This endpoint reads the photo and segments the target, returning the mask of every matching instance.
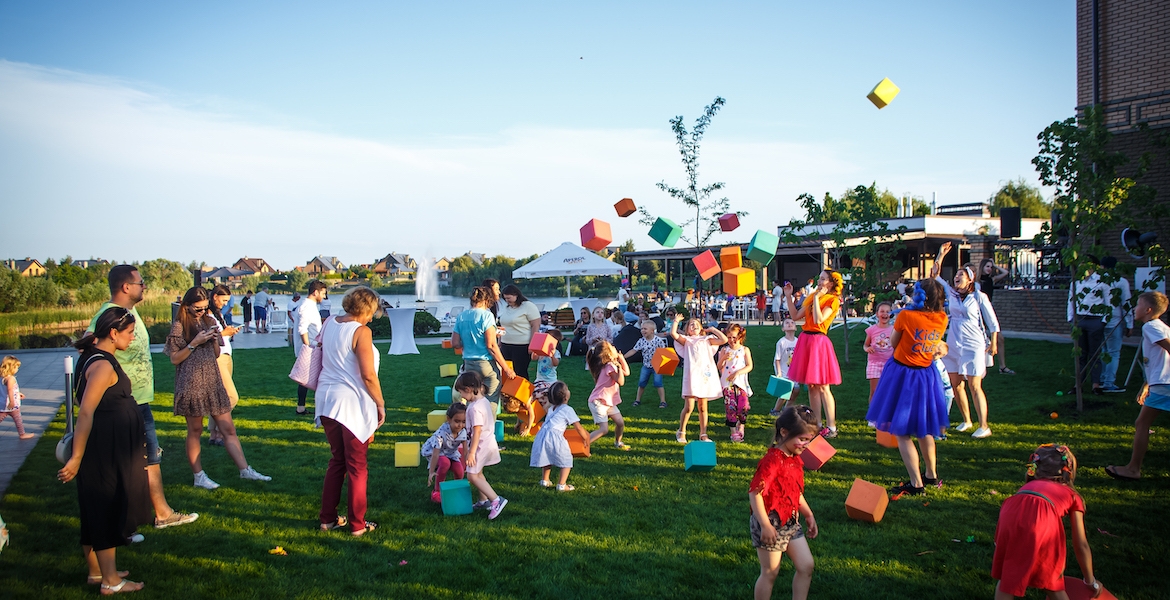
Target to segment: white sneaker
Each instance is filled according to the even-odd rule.
[[[258,481],[271,481],[272,477],[261,474],[253,469],[250,465],[244,469],[240,471],[240,478],[242,479]]]
[[[956,427],[956,431],[961,432],[965,432],[971,429],[973,424],[969,422],[965,422],[960,425]]]
[[[972,436],[973,438],[980,439],[986,438],[991,436],[993,434],[989,428],[983,428],[981,427],[976,429]]]
[[[204,471],[201,471],[194,475],[194,486],[197,487],[209,490],[214,490],[221,486],[209,478]]]

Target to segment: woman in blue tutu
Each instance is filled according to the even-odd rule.
[[[936,469],[935,439],[949,423],[941,378],[932,364],[947,327],[947,316],[944,310],[945,289],[934,279],[924,279],[915,284],[912,303],[897,315],[891,345],[895,348],[893,356],[884,367],[867,414],[867,420],[875,424],[876,428],[897,437],[899,449],[910,479],[890,489],[891,493],[923,494],[927,485],[938,486],[940,482]],[[917,438],[925,466],[925,478],[919,468],[919,452],[911,438]]]

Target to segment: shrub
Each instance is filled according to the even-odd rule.
[[[109,297],[108,285],[101,282],[86,283],[78,289],[76,295],[76,300],[80,303],[86,304],[91,303],[101,303]]]
[[[441,323],[436,317],[425,311],[416,311],[414,321],[414,335],[418,336],[425,335],[432,332],[436,332],[441,328]]]
[[[72,340],[67,334],[58,333],[56,334],[46,335],[28,334],[19,336],[19,344],[22,349],[51,348],[59,348],[71,346]]]
[[[383,316],[372,320],[368,325],[370,328],[374,339],[385,339],[390,337],[391,333],[390,323],[388,317]]]
[[[159,322],[151,325],[147,327],[149,342],[152,344],[161,344],[165,343],[166,339],[170,332],[171,328],[171,323],[163,323]]]

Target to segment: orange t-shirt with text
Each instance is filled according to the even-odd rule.
[[[901,332],[901,337],[892,357],[903,365],[926,367],[931,365],[938,345],[943,339],[947,326],[947,317],[945,312],[932,312],[906,309],[899,312],[895,320],[894,329]]]
[[[835,295],[821,296],[819,302],[822,312],[825,313],[825,319],[818,323],[813,323],[812,318],[812,308],[810,304],[806,309],[804,323],[802,326],[802,331],[810,331],[823,333],[827,333],[839,311],[840,307],[840,297]]]

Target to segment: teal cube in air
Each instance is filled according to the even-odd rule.
[[[495,420],[495,438],[498,444],[504,442],[505,429],[503,421],[499,420]]]
[[[714,469],[717,463],[716,454],[716,444],[712,441],[692,441],[684,447],[685,470],[689,472],[702,471],[710,471]]]
[[[781,377],[771,376],[767,386],[767,393],[778,398],[782,398],[786,399],[790,398],[792,392],[795,386],[794,382]]]
[[[649,232],[649,236],[661,245],[665,247],[674,247],[680,238],[682,231],[678,225],[669,219],[663,217],[659,217],[654,224]]]
[[[434,404],[450,404],[453,398],[451,386],[436,386],[434,389]]]
[[[472,513],[472,494],[469,482],[465,479],[444,481],[440,483],[440,491],[442,511],[444,515],[463,515]]]
[[[778,248],[779,242],[779,238],[774,234],[762,230],[758,230],[751,240],[746,256],[750,259],[765,265],[772,261]]]

